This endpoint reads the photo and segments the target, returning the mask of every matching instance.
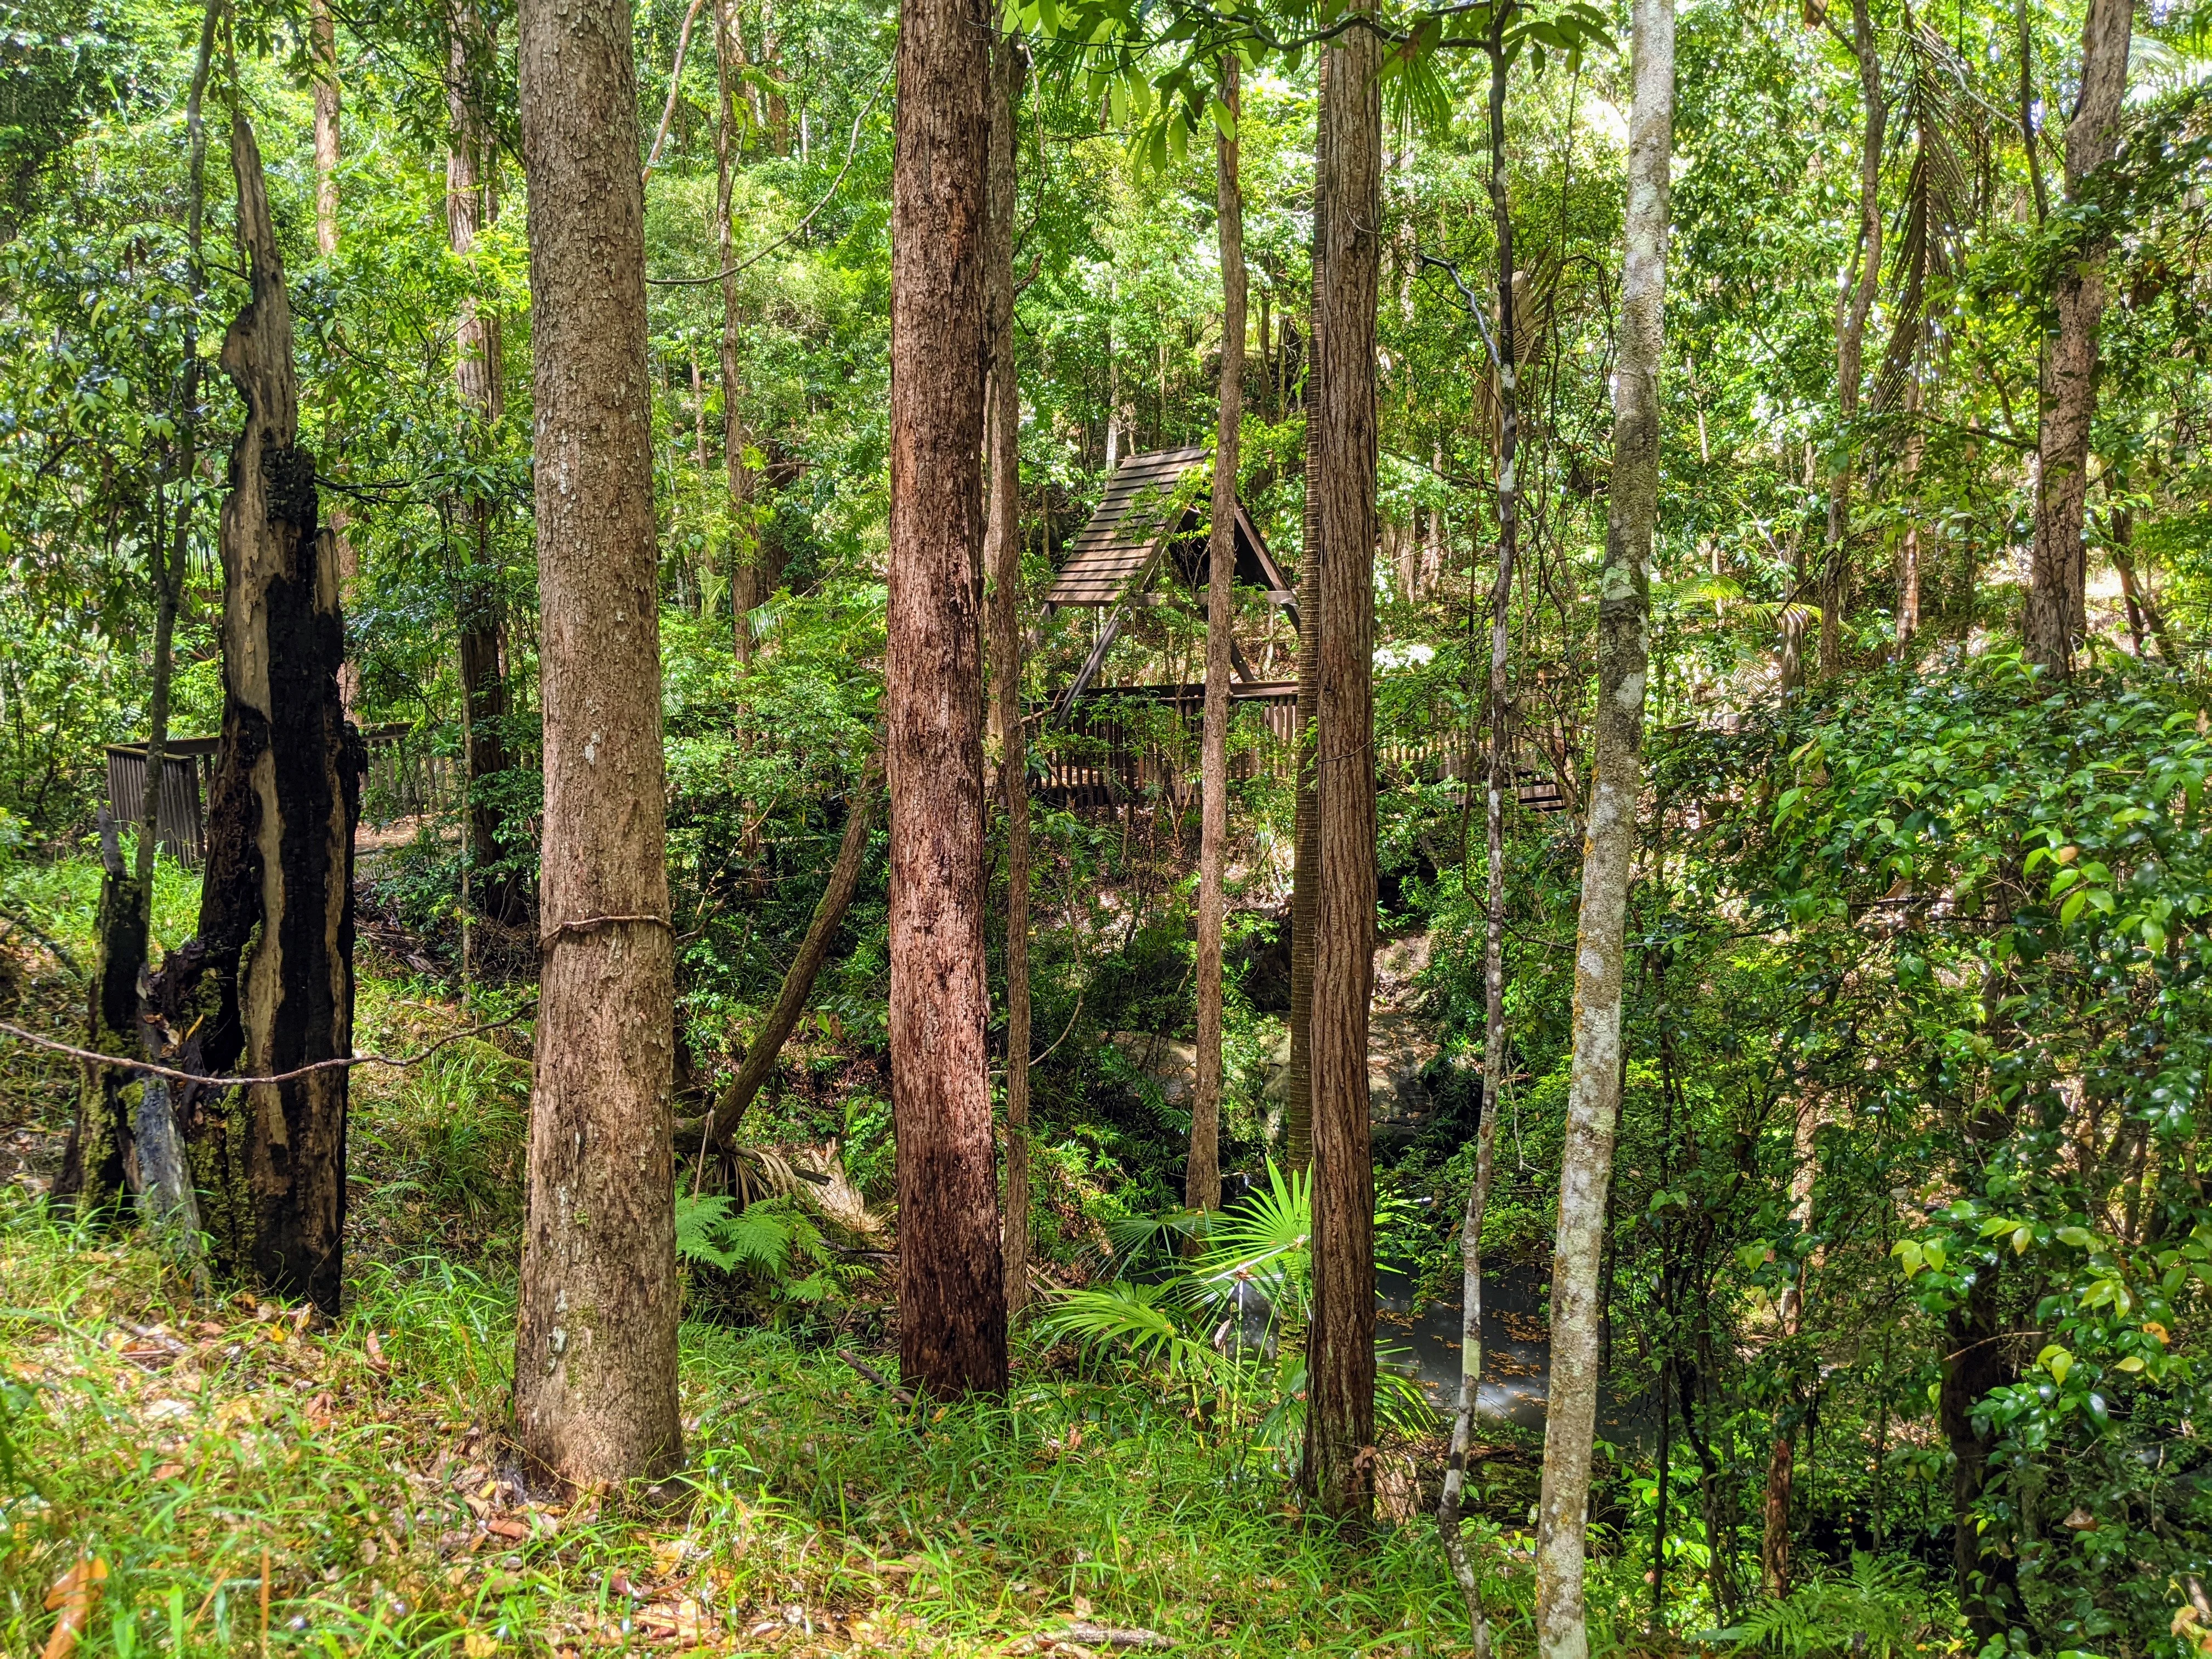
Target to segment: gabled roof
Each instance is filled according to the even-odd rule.
[[[1197,546],[1177,549],[1177,563],[1187,580],[1197,585],[1206,575],[1204,500],[1172,515],[1167,509],[1179,486],[1210,460],[1211,448],[1198,445],[1131,457],[1112,475],[1097,511],[1070,546],[1068,556],[1044,600],[1048,606],[1111,606],[1149,581],[1167,545],[1196,537]],[[1237,516],[1235,580],[1287,598],[1290,584],[1240,506]]]

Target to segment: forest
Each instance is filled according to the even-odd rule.
[[[2198,1133],[2212,1043],[2212,6],[2154,0],[0,0],[0,1650],[9,1656],[823,1654],[2180,1658],[2212,1654],[2212,1157]]]

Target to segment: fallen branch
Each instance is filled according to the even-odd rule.
[[[882,1372],[848,1352],[840,1350],[840,1358],[860,1376],[886,1390],[904,1406],[912,1407],[916,1404],[916,1398],[911,1392],[889,1379]]]
[[[881,771],[881,750],[872,750],[864,765],[861,779],[852,797],[837,860],[813,914],[808,931],[784,979],[777,1001],[748,1051],[738,1073],[702,1122],[678,1130],[686,1136],[696,1127],[705,1146],[728,1147],[750,1104],[777,1063],[783,1047],[804,1012],[816,980],[855,890],[869,841]]]
[[[534,1003],[503,1018],[455,1032],[414,1054],[399,1058],[375,1054],[328,1059],[281,1073],[264,1076],[218,1076],[197,1073],[78,1048],[0,1021],[0,1033],[42,1049],[97,1065],[185,1084],[222,1087],[270,1085],[283,1083],[323,1071],[371,1064],[397,1068],[413,1066],[454,1042],[514,1024],[536,1012]]]

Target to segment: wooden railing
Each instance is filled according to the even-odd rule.
[[[424,735],[405,723],[371,727],[362,732],[368,763],[362,780],[362,821],[381,826],[404,817],[446,810],[455,803],[456,770],[453,758],[434,751]],[[207,801],[220,744],[218,737],[171,738],[165,744],[157,816],[158,846],[188,867],[198,868],[205,853]],[[147,747],[143,744],[110,744],[106,750],[107,801],[110,812],[119,823],[137,825],[143,810]]]
[[[1130,802],[1154,800],[1181,810],[1196,799],[1204,695],[1202,684],[1093,688],[1064,721],[1041,708],[1030,715],[1030,751],[1042,765],[1036,792],[1050,805],[1077,811],[1111,810]],[[1231,769],[1232,779],[1290,777],[1296,729],[1295,683],[1236,683],[1231,690]],[[1382,782],[1436,782],[1464,775],[1471,758],[1478,778],[1487,769],[1485,757],[1469,754],[1465,730],[1449,709],[1437,708],[1391,723],[1395,734],[1376,746],[1377,771]],[[1565,805],[1551,773],[1533,752],[1516,756],[1516,794],[1522,806],[1547,812]]]

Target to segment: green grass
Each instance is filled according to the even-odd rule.
[[[1053,1374],[1030,1355],[1006,1403],[919,1413],[902,1407],[837,1359],[772,1331],[687,1326],[683,1335],[687,1468],[659,1488],[548,1508],[523,1501],[503,1435],[513,1305],[504,1288],[464,1270],[428,1260],[361,1271],[347,1319],[326,1333],[300,1329],[290,1312],[237,1298],[214,1309],[185,1306],[150,1251],[59,1226],[42,1206],[18,1197],[0,1206],[0,1365],[6,1380],[6,1500],[0,1516],[0,1647],[34,1653],[52,1625],[44,1595],[82,1554],[103,1559],[109,1574],[80,1654],[207,1654],[258,1650],[265,1553],[270,1652],[351,1654],[702,1645],[717,1651],[987,1653],[1082,1617],[1158,1630],[1192,1653],[1444,1655],[1462,1650],[1461,1611],[1426,1521],[1347,1539],[1303,1522],[1279,1474],[1192,1421],[1186,1397],[1128,1377],[1098,1382]],[[1525,1571],[1499,1584],[1501,1607],[1525,1608]]]
[[[46,1594],[81,1559],[106,1566],[77,1655],[328,1655],[640,1652],[996,1654],[1045,1650],[1073,1619],[1153,1629],[1188,1653],[1438,1656],[1465,1652],[1464,1616],[1410,1473],[1437,1474],[1436,1445],[1387,1452],[1405,1523],[1346,1537],[1304,1521],[1274,1456],[1162,1378],[1024,1346],[1006,1401],[916,1413],[791,1332],[692,1322],[682,1331],[686,1468],[659,1487],[545,1505],[521,1491],[507,1427],[527,1043],[513,1031],[456,1046],[418,1070],[356,1074],[348,1315],[326,1331],[250,1297],[194,1306],[151,1248],[58,1218],[31,1187],[0,1188],[0,1654],[40,1654],[57,1622]],[[410,1051],[471,1022],[435,985],[378,977],[365,963],[356,1016],[363,1047]],[[97,876],[76,861],[2,869],[11,904],[70,946],[88,943]],[[66,1122],[74,1068],[16,1049],[0,1068],[0,1119],[50,1136]],[[1528,1650],[1526,1559],[1490,1553],[1504,1652]],[[51,969],[20,984],[17,1016],[63,1030],[81,993]],[[1602,1562],[1593,1582],[1595,1649],[1640,1589]],[[862,1285],[812,1321],[873,1327],[885,1287]],[[1525,1448],[1477,1477],[1516,1493],[1531,1472]],[[160,913],[189,930],[192,878],[177,872]]]

